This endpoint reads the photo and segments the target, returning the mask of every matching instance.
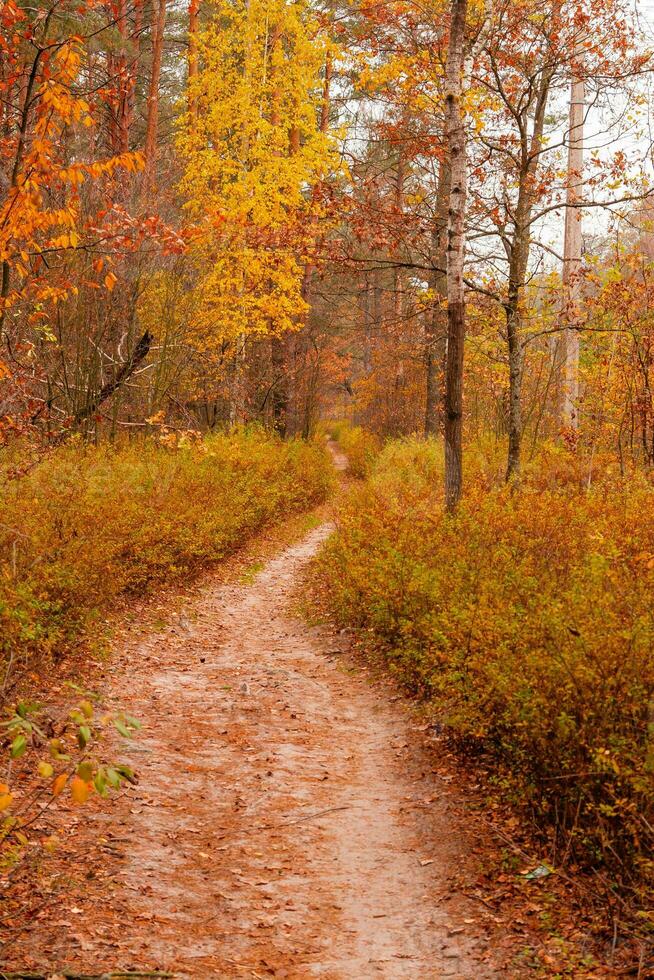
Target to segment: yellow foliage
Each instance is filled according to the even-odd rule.
[[[561,852],[594,866],[601,862],[630,883],[654,893],[650,859],[654,816],[654,733],[652,723],[654,696],[654,621],[651,598],[654,587],[654,491],[643,477],[627,481],[609,475],[589,491],[573,454],[549,449],[525,471],[521,493],[491,483],[492,463],[485,451],[466,457],[468,489],[454,518],[443,514],[442,448],[437,442],[409,439],[389,443],[374,464],[368,481],[354,486],[339,515],[338,529],[318,561],[332,609],[340,623],[361,628],[400,679],[429,702],[435,717],[468,746],[482,747],[501,787],[562,839]]]
[[[188,213],[196,228],[193,252],[199,276],[193,338],[199,348],[209,350],[221,341],[246,333],[279,333],[296,328],[307,307],[302,297],[303,257],[312,236],[311,223],[320,216],[320,209],[310,190],[334,163],[332,140],[318,129],[317,117],[321,96],[321,72],[326,58],[326,42],[305,1],[289,5],[280,0],[255,0],[233,3],[211,0],[212,19],[199,38],[201,71],[189,94],[199,112],[187,114],[179,143],[187,167],[181,185]]]
[[[330,485],[331,467],[323,446],[295,441],[285,443],[258,431],[208,438],[200,445],[179,446],[174,432],[171,450],[150,439],[120,448],[92,448],[76,442],[58,449],[21,479],[0,481],[0,661],[24,668],[30,657],[47,655],[71,648],[123,594],[143,594],[158,583],[176,580],[233,552],[246,538],[266,524],[307,508],[324,498]],[[76,724],[83,727],[93,708],[89,702],[82,702]],[[56,761],[63,747],[54,739],[49,750]],[[21,459],[7,459],[9,469]]]

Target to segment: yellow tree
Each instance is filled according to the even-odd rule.
[[[209,24],[197,37],[199,70],[190,81],[190,103],[196,109],[187,115],[179,141],[186,165],[181,187],[194,229],[193,252],[197,275],[193,343],[207,354],[231,344],[233,366],[247,338],[253,334],[278,336],[301,325],[307,308],[302,293],[304,267],[320,214],[319,197],[311,192],[333,165],[333,142],[320,126],[323,79],[328,43],[305,0],[213,0]]]

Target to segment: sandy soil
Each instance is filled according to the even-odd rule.
[[[290,601],[302,571],[331,530],[325,523],[277,557],[248,585],[226,585],[207,579],[190,607],[162,632],[139,639],[117,664],[111,685],[116,696],[145,726],[138,743],[122,745],[121,758],[130,759],[141,775],[139,787],[111,805],[96,800],[73,833],[83,875],[62,897],[58,916],[44,912],[12,949],[11,962],[53,974],[65,968],[96,973],[120,968],[168,970],[181,977],[405,978],[492,977],[488,939],[479,911],[452,885],[465,851],[464,810],[438,775],[414,730],[420,727],[407,709],[367,683],[348,656],[344,637],[308,625],[292,613]]]

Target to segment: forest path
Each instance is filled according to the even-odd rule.
[[[451,885],[464,850],[463,813],[412,729],[420,728],[407,710],[367,683],[348,658],[344,638],[308,625],[289,608],[303,570],[332,529],[324,523],[274,559],[247,585],[202,583],[196,601],[175,626],[138,640],[115,674],[111,692],[145,725],[137,744],[121,746],[121,758],[131,761],[141,776],[138,788],[110,806],[96,801],[80,821],[82,838],[101,844],[106,864],[88,873],[83,893],[76,892],[49,937],[37,927],[31,937],[31,966],[53,970],[159,969],[181,977],[397,978],[488,977],[496,975],[486,962],[488,943],[478,910]]]

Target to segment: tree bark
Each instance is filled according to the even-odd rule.
[[[580,200],[582,181],[585,98],[585,82],[579,73],[577,65],[573,65],[573,76],[571,81],[568,148],[568,180],[566,200],[563,265],[562,276],[564,291],[564,351],[563,424],[572,429],[578,428],[579,364],[579,334],[577,328],[577,310],[579,298],[582,251],[582,237],[581,210],[574,206]]]
[[[145,331],[129,356],[116,372],[113,378],[108,382],[83,406],[73,416],[71,427],[73,429],[94,415],[98,408],[127,381],[149,353],[153,338],[149,331]]]
[[[193,121],[197,120],[198,114],[197,94],[195,87],[199,73],[199,66],[198,45],[197,41],[200,0],[190,0],[189,7],[188,56],[188,80],[189,102],[189,111]]]
[[[506,477],[507,482],[518,480],[520,473],[523,429],[522,408],[522,387],[524,356],[520,304],[526,280],[530,248],[531,225],[534,203],[534,185],[542,144],[545,115],[551,79],[551,68],[542,72],[535,102],[531,140],[528,136],[528,118],[529,106],[525,107],[522,127],[521,165],[518,181],[518,197],[515,211],[513,236],[509,254],[509,277],[507,299],[505,306],[509,363],[509,442]]]
[[[287,374],[286,338],[273,336],[271,340],[271,361],[273,374],[271,395],[273,422],[273,428],[283,439],[287,436],[287,422],[289,395],[289,390]]]
[[[151,184],[154,180],[155,176],[157,148],[159,96],[159,88],[162,59],[167,0],[158,0],[153,13],[152,36],[153,49],[149,91],[147,103],[147,120],[144,152],[145,160],[146,178]]]
[[[465,252],[465,213],[467,190],[467,167],[465,122],[462,100],[464,84],[464,38],[468,0],[452,0],[450,33],[446,71],[446,143],[451,175],[448,216],[447,253],[447,286],[448,316],[444,430],[445,440],[445,508],[450,514],[455,510],[462,494],[462,451],[463,381],[465,326],[465,299],[463,275]]]
[[[436,435],[441,429],[443,401],[442,381],[446,360],[446,346],[447,326],[443,311],[443,304],[447,295],[447,278],[446,274],[448,210],[451,180],[450,168],[447,160],[442,160],[439,170],[435,218],[432,230],[432,263],[434,270],[431,276],[431,289],[433,294],[432,307],[428,314],[425,327],[426,339],[426,395],[425,436]]]
[[[21,114],[16,148],[9,185],[9,191],[13,193],[16,189],[25,151],[33,94],[35,88],[42,55],[44,49],[37,48],[28,76]],[[4,259],[1,266],[0,287],[0,299],[6,300],[9,294],[11,281],[11,266],[9,260]],[[6,308],[3,302],[0,312],[0,332],[4,326],[6,313]]]
[[[127,61],[127,45],[129,37],[129,28],[127,16],[127,6],[125,0],[120,0],[118,11],[118,28],[121,40],[121,49],[117,61],[118,88],[119,94],[117,127],[118,149],[121,154],[127,153],[129,149],[130,125],[131,79]]]
[[[363,326],[363,337],[362,368],[365,376],[369,376],[372,371],[372,354],[373,320],[374,316],[373,309],[373,286],[371,280],[371,273],[366,273],[365,278],[361,292],[362,298]]]

